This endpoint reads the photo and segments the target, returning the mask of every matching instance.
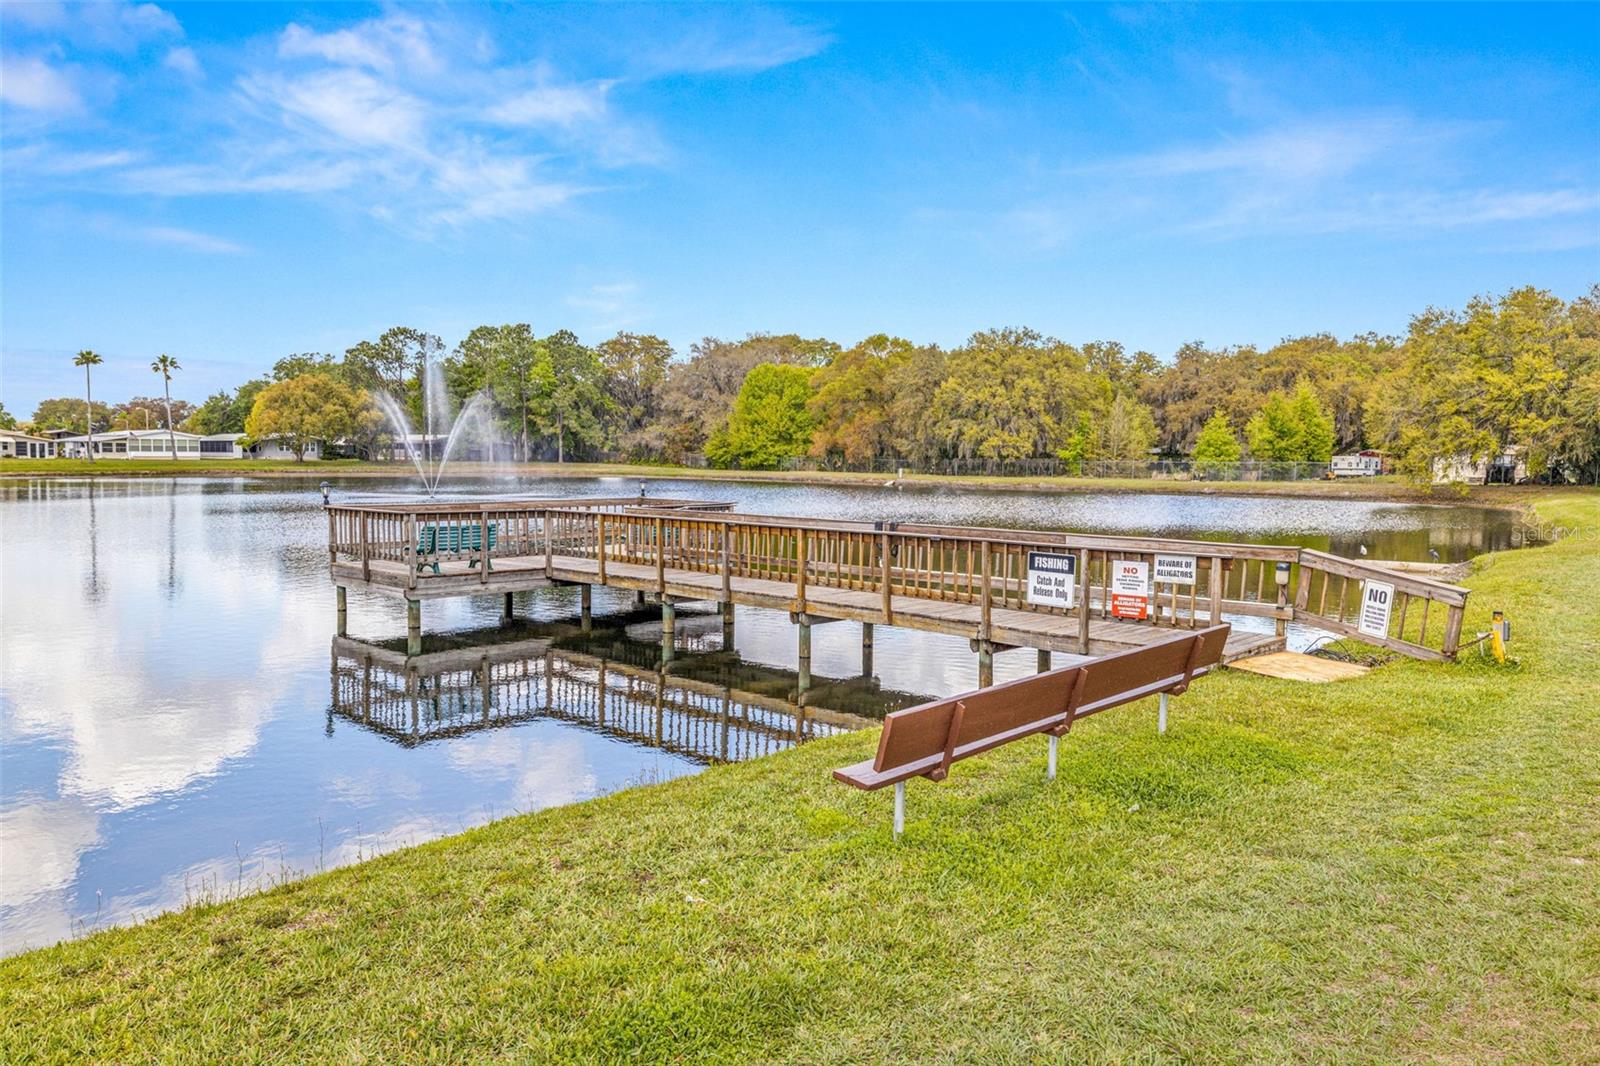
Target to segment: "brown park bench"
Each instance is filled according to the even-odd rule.
[[[1185,692],[1191,680],[1219,663],[1231,626],[1224,623],[1142,648],[1105,655],[1080,664],[890,713],[886,718],[875,758],[833,771],[835,779],[867,791],[895,785],[894,835],[898,838],[903,829],[905,782],[919,776],[941,782],[953,763],[1025,737],[1043,733],[1049,736],[1047,779],[1055,777],[1057,738],[1069,731],[1074,720],[1152,695],[1160,695],[1159,729],[1165,733],[1168,697]]]

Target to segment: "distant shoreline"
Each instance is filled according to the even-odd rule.
[[[991,491],[1069,494],[1081,493],[1180,494],[1250,497],[1326,499],[1477,506],[1518,509],[1561,486],[1472,486],[1464,489],[1416,485],[1390,478],[1268,482],[1200,481],[1156,479],[910,474],[898,483],[916,488],[953,487]],[[256,479],[405,478],[414,474],[410,465],[359,461],[223,461],[142,459],[138,460],[8,460],[0,463],[0,480],[39,478],[243,477]],[[547,463],[501,464],[461,463],[451,469],[464,477],[515,476],[545,478],[585,478],[608,477],[723,481],[820,486],[882,487],[897,480],[884,474],[851,472],[714,470],[689,467],[599,463]]]

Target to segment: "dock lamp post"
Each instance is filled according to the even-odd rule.
[[[323,500],[325,506],[329,505],[330,499],[331,484],[325,480],[320,483],[320,490]]]
[[[1277,616],[1275,620],[1275,636],[1285,637],[1287,633],[1287,619],[1284,615],[1288,604],[1288,585],[1290,580],[1291,564],[1287,562],[1278,562],[1275,567],[1274,577],[1277,590]]]
[[[646,484],[645,479],[641,478],[638,483],[638,496],[641,501],[646,498]]]

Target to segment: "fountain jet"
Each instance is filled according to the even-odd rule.
[[[377,403],[394,433],[403,444],[408,458],[416,470],[424,492],[429,496],[435,496],[450,461],[459,445],[466,441],[478,440],[493,449],[494,429],[490,413],[490,399],[486,391],[480,391],[469,398],[459,411],[453,411],[441,366],[431,359],[425,359],[421,374],[420,391],[423,431],[419,446],[404,405],[393,396],[380,391],[375,393]],[[443,447],[437,445],[442,435]]]

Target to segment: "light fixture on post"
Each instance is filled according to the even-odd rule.
[[[1277,590],[1277,599],[1275,617],[1275,635],[1282,638],[1287,636],[1288,587],[1292,564],[1288,562],[1278,562],[1275,567],[1274,579]]]

